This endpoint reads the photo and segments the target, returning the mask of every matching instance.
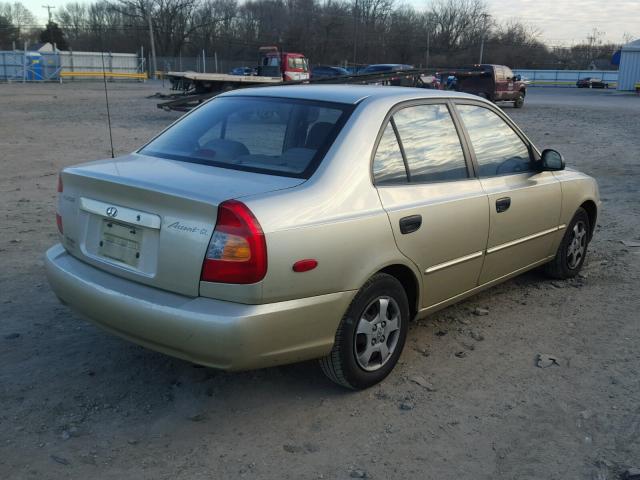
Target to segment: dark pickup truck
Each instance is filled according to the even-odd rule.
[[[442,82],[447,88],[480,96],[494,102],[503,101],[514,101],[514,107],[519,108],[523,106],[526,93],[526,85],[521,79],[519,75],[515,75],[509,67],[501,65],[481,64],[448,71],[439,72]]]

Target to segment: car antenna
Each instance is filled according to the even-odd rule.
[[[104,89],[106,106],[108,124],[109,136],[111,152],[111,158],[115,158],[114,152],[112,132],[109,103],[108,91],[107,87],[105,67],[104,58],[104,48],[102,48],[101,56],[102,62],[102,69]]]

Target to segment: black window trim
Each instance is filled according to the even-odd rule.
[[[358,104],[354,104],[288,97],[253,95],[222,95],[210,99],[187,113],[165,128],[133,153],[137,154],[204,165],[238,171],[242,171],[282,177],[297,178],[307,180],[311,178],[324,159],[329,150],[335,143]],[[269,169],[229,164],[225,162],[219,162],[151,151],[143,153],[144,149],[168,130],[196,111],[217,100],[226,98],[246,98],[277,102],[283,100],[293,103],[305,104],[337,109],[343,112],[334,126],[331,133],[331,142],[326,142],[316,153],[303,172],[298,173],[292,172],[277,171]]]
[[[407,183],[411,183],[411,171],[409,167],[408,162],[402,141],[394,118],[391,116],[389,120],[389,124],[391,124],[396,140],[397,141],[402,158],[405,170],[405,174],[407,181]]]
[[[383,121],[375,141],[370,160],[370,176],[372,184],[377,188],[398,187],[404,187],[414,185],[424,185],[448,183],[466,181],[477,178],[475,167],[466,139],[461,128],[461,124],[457,118],[450,97],[445,98],[413,99],[397,103],[390,109]],[[403,159],[407,181],[406,183],[390,184],[377,184],[374,176],[373,165],[379,144],[388,124],[392,122],[394,114],[403,109],[416,106],[429,105],[435,105],[433,104],[446,106],[448,110],[456,131],[463,153],[465,164],[467,171],[467,177],[453,180],[425,181],[410,181],[410,171],[400,136],[394,121],[392,125]]]
[[[531,163],[534,164],[540,161],[541,155],[536,147],[515,123],[496,106],[472,99],[462,98],[452,98],[452,106],[464,136],[465,142],[468,146],[472,163],[475,170],[477,178],[484,179],[495,178],[507,176],[520,175],[527,173],[538,172],[534,169],[523,172],[510,172],[498,175],[480,177],[479,172],[479,166],[470,136],[459,112],[458,113],[457,105],[471,105],[484,108],[494,113],[506,123],[523,142],[528,149]]]

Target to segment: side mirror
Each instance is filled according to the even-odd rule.
[[[545,149],[541,155],[541,171],[557,171],[564,170],[565,166],[564,160],[561,154],[555,150],[551,149]]]

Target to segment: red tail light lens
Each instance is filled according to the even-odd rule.
[[[59,213],[56,212],[56,221],[58,229],[61,235],[63,232],[62,218]],[[58,177],[58,181],[57,190],[58,194],[63,192],[63,184],[61,175],[59,173]]]
[[[205,257],[201,278],[204,281],[241,284],[255,283],[263,279],[267,270],[267,255],[265,238],[259,223],[248,207],[241,202],[234,200],[229,200],[219,204],[217,223]]]

